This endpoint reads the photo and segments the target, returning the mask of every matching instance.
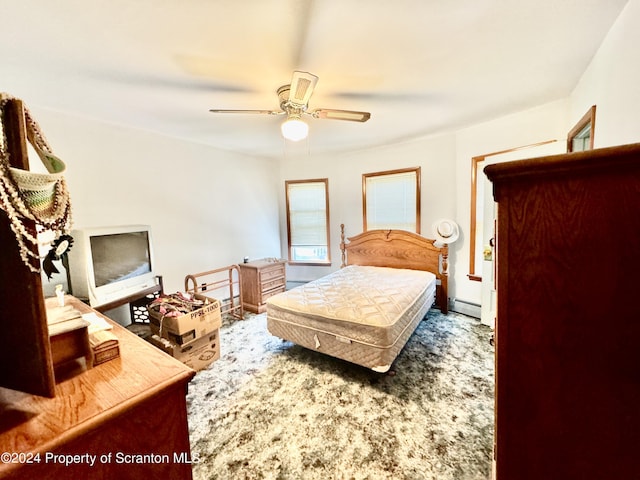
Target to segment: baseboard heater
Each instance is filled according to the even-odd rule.
[[[460,299],[454,298],[450,305],[450,309],[455,312],[463,314],[476,318],[481,318],[481,305],[475,303]]]

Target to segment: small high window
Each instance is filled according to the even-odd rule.
[[[595,105],[590,108],[575,126],[569,131],[567,138],[567,152],[574,152],[590,150],[594,149],[594,141],[595,119],[596,107]]]

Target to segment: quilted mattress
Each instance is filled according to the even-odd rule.
[[[435,274],[423,271],[367,266],[348,266],[321,278],[267,299],[267,327],[271,334],[309,348],[382,372],[388,369],[434,301],[436,282]]]

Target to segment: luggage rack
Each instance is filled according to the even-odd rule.
[[[225,289],[228,296],[220,299],[222,316],[226,314],[238,319],[244,319],[244,313],[242,303],[242,295],[240,277],[240,271],[238,265],[234,264],[228,266],[193,274],[186,275],[184,280],[185,288],[185,292],[192,293],[201,293],[219,291]]]

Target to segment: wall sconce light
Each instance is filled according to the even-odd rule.
[[[305,122],[301,120],[300,115],[296,114],[289,114],[287,120],[281,124],[281,129],[283,137],[289,140],[296,142],[302,140],[308,136],[309,127]]]

